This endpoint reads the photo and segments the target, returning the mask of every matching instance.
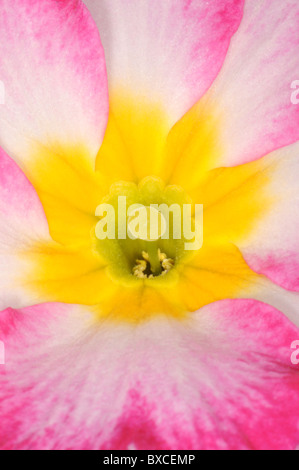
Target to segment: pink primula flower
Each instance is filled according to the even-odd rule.
[[[299,339],[299,184],[299,107],[295,80],[299,80],[299,0],[84,0],[0,0],[0,362],[0,445],[2,449],[295,449],[299,444],[299,367],[294,346]],[[103,221],[96,208],[106,202],[117,212],[117,229],[127,229],[132,221],[115,203],[124,195],[132,204],[203,205],[203,246],[190,251],[172,232],[167,239],[98,238],[96,226]],[[116,219],[107,213],[107,226]]]

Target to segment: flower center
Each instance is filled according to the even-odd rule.
[[[158,278],[168,278],[171,272],[185,254],[185,247],[186,241],[184,237],[183,222],[183,210],[190,200],[182,189],[176,186],[167,186],[157,177],[147,177],[138,184],[123,182],[116,183],[110,188],[110,192],[99,205],[96,211],[99,221],[95,229],[95,249],[107,259],[110,272],[113,277],[117,277],[117,281],[131,278],[138,281],[147,279],[153,281]]]

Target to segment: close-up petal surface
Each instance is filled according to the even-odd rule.
[[[299,5],[297,0],[133,0],[0,0],[0,449],[17,450],[292,450],[299,446],[299,370],[293,350],[299,339],[299,105],[293,97],[299,68]]]
[[[290,362],[289,343],[296,333],[296,328],[281,314],[270,307],[255,302],[241,301],[222,301],[205,308],[184,323],[163,319],[133,329],[124,325],[112,326],[104,322],[95,326],[87,312],[75,306],[43,305],[20,311],[8,310],[4,312],[1,333],[7,344],[8,367],[1,375],[1,411],[3,427],[0,436],[1,446],[5,448],[34,449],[166,449],[279,449],[295,449],[299,436],[297,410],[298,372]],[[21,360],[22,370],[17,365]]]
[[[47,221],[41,204],[34,189],[17,165],[0,148],[0,220],[1,224],[0,235],[0,249],[1,269],[0,273],[1,285],[0,289],[1,295],[0,305],[2,309],[9,306],[18,307],[30,305],[37,300],[29,296],[26,287],[26,273],[28,274],[26,262],[22,261],[22,253],[41,240],[49,242],[50,240]]]
[[[174,123],[206,92],[222,66],[230,40],[240,24],[243,8],[244,0],[233,0],[210,2],[179,0],[175,2],[170,0],[133,0],[129,1],[119,0],[110,1],[86,0],[85,2],[98,26],[104,47],[108,73],[109,89],[112,100],[114,94],[120,91],[134,93],[141,102],[143,97],[149,97],[154,102],[162,103],[169,120]]]

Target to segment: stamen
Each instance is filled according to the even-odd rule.
[[[141,254],[143,259],[137,259],[136,264],[133,268],[133,275],[141,279],[147,278],[150,279],[158,275],[154,276],[152,267],[150,261],[150,257],[148,253],[143,250]],[[173,259],[167,257],[166,253],[162,253],[160,249],[158,249],[158,257],[160,264],[161,270],[159,274],[164,275],[168,272],[173,268],[175,263]]]
[[[168,258],[166,258],[162,263],[162,267],[166,273],[167,272],[174,266],[174,261],[172,259]]]
[[[145,278],[147,277],[144,273],[147,267],[147,261],[143,260],[136,260],[136,264],[137,263],[133,268],[133,273],[136,277],[141,278]]]

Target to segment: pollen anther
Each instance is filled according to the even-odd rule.
[[[146,278],[150,279],[155,277],[153,273],[150,261],[150,257],[148,253],[143,250],[141,254],[143,259],[137,259],[132,271],[134,276],[140,279]],[[161,252],[158,248],[158,256],[160,263],[161,267],[161,271],[160,275],[164,275],[171,270],[174,266],[174,259],[168,258],[166,254]]]

